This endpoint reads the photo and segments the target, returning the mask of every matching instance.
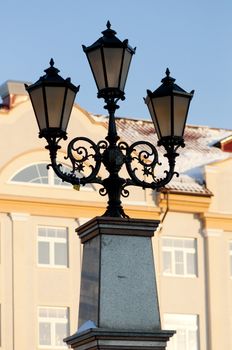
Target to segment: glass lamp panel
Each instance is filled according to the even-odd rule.
[[[102,60],[101,54],[101,50],[100,49],[96,49],[96,50],[88,52],[87,54],[92,71],[94,76],[97,87],[100,90],[106,87],[105,84],[104,74]]]
[[[49,87],[45,87],[46,98],[47,104],[48,115],[49,125],[50,128],[60,128],[61,126],[61,122],[63,105],[64,101],[65,87],[56,87],[53,86]]]
[[[70,116],[72,109],[75,97],[75,92],[71,91],[73,90],[68,89],[66,97],[65,105],[62,122],[61,129],[64,131],[66,131],[70,117]]]
[[[125,87],[125,86],[129,69],[130,64],[132,56],[132,55],[127,49],[123,49],[125,50],[123,64],[120,83],[120,88],[123,92]]]
[[[43,96],[43,91],[42,87],[40,87],[29,92],[30,96],[35,113],[38,125],[40,130],[45,129],[47,128],[45,112]]]
[[[152,99],[155,112],[161,135],[159,136],[162,137],[171,136],[171,96],[165,96],[163,97],[157,97]]]
[[[123,48],[103,48],[105,63],[107,79],[108,87],[113,88],[119,88],[119,83],[121,67],[123,52]]]
[[[177,96],[174,95],[174,136],[183,136],[185,126],[186,118],[186,117],[188,110],[190,100],[189,97]]]
[[[161,136],[159,130],[157,123],[157,122],[154,109],[153,108],[152,99],[151,101],[150,97],[147,105],[149,110],[150,115],[151,115],[154,126],[159,139],[160,139]]]

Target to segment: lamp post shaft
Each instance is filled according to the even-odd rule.
[[[115,112],[119,107],[116,102],[114,98],[108,98],[106,101],[106,105],[103,107],[108,110],[109,117],[108,130],[108,134],[106,138],[110,145],[111,146],[115,145],[118,140],[119,140],[119,135],[118,137],[117,131],[115,119]]]
[[[118,107],[114,98],[107,100],[104,108],[108,110],[109,115],[108,132],[106,139],[108,141],[109,145],[103,154],[103,163],[105,167],[109,174],[108,178],[103,180],[103,185],[105,188],[108,195],[108,203],[107,209],[103,216],[120,217],[128,217],[124,212],[121,203],[121,196],[123,185],[125,184],[125,180],[119,176],[119,172],[125,162],[125,157],[117,144],[119,137],[117,133],[117,130],[115,118],[115,112],[118,108]]]

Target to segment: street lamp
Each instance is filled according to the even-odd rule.
[[[50,60],[50,67],[45,70],[46,74],[35,83],[26,87],[30,97],[40,130],[39,137],[44,137],[47,141],[46,149],[50,152],[51,166],[59,178],[76,186],[96,183],[103,186],[98,192],[102,195],[108,195],[108,206],[103,216],[118,217],[128,217],[124,212],[121,203],[121,196],[125,197],[129,196],[128,186],[135,186],[144,188],[158,189],[166,185],[174,176],[175,160],[178,155],[177,149],[184,146],[183,134],[190,102],[193,96],[193,91],[188,93],[174,83],[175,79],[171,78],[168,69],[160,87],[152,93],[148,90],[145,100],[152,118],[159,139],[158,145],[165,148],[169,166],[162,178],[157,178],[155,174],[155,168],[159,164],[157,151],[154,145],[147,141],[138,141],[130,145],[120,139],[117,133],[115,118],[115,112],[119,107],[116,102],[125,99],[124,90],[131,60],[135,50],[128,45],[128,40],[120,41],[108,20],[106,30],[102,32],[103,36],[94,43],[88,47],[83,46],[98,89],[98,98],[103,98],[106,104],[104,107],[109,113],[108,133],[105,139],[100,141],[96,144],[91,140],[85,137],[77,137],[70,141],[67,148],[67,159],[71,160],[72,168],[69,174],[62,169],[62,165],[57,162],[57,152],[61,147],[59,143],[61,139],[67,139],[66,131],[75,97],[79,89],[71,83],[69,78],[65,80],[58,75],[59,71],[54,65],[54,61]],[[80,172],[86,168],[86,162],[91,159],[95,162],[89,175],[80,177]],[[109,174],[103,179],[98,175],[102,163]],[[128,178],[123,178],[118,174],[124,165],[128,174]],[[142,179],[138,173],[136,163],[142,168]],[[82,145],[88,143],[89,148]]]
[[[104,97],[107,101],[110,97],[124,99],[124,90],[132,56],[135,52],[135,47],[133,50],[128,44],[128,40],[121,41],[115,36],[116,32],[112,30],[109,20],[107,23],[107,30],[102,32],[103,36],[98,39],[95,43],[88,47],[82,45],[83,49],[87,56],[98,90],[98,97]]]
[[[158,136],[159,142],[158,144],[164,146],[169,144],[182,145],[184,140],[183,141],[183,136],[188,112],[191,99],[193,95],[194,91],[192,90],[190,94],[174,83],[175,79],[170,76],[170,72],[167,67],[166,73],[166,77],[161,80],[162,85],[153,92],[147,89],[147,95],[145,102],[147,105],[155,127]]]
[[[38,81],[29,87],[26,87],[28,91],[37,120],[40,132],[40,137],[50,138],[66,138],[66,131],[70,116],[76,94],[80,88],[72,84],[69,78],[65,80],[58,75],[59,71],[58,69],[54,67],[54,62],[51,58],[49,68],[45,70],[46,75],[41,77]]]

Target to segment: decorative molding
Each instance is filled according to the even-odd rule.
[[[106,349],[113,350],[117,349],[119,350],[134,349],[159,350],[165,350],[167,345],[167,341],[174,335],[175,331],[170,331],[157,329],[157,330],[153,332],[129,331],[131,330],[124,331],[120,331],[113,329],[93,328],[81,333],[76,333],[73,335],[68,337],[64,340],[72,349],[76,350],[81,348],[82,350],[97,349],[103,350]]]
[[[51,217],[78,218],[78,217],[85,218],[88,214],[88,217],[92,218],[103,214],[105,210],[105,202],[87,201],[62,200],[41,198],[29,197],[21,197],[1,196],[0,201],[1,213],[20,212],[26,212],[32,215]],[[138,206],[126,205],[125,210],[128,215],[133,218],[138,218],[159,220],[160,216],[160,208],[152,206]]]
[[[199,214],[207,212],[211,203],[211,196],[206,196],[190,194],[189,195],[185,194],[177,193],[169,193],[168,198],[168,203],[169,211],[183,212],[187,212]],[[163,194],[160,194],[159,199],[159,207],[162,208],[166,208],[167,206],[167,200]]]
[[[80,238],[82,243],[84,243],[89,240],[99,235],[109,235],[132,236],[139,236],[150,237],[154,236],[154,233],[159,224],[159,220],[153,220],[133,219],[114,217],[104,217],[96,217],[89,221],[85,224],[78,228],[76,230]]]
[[[229,214],[206,212],[201,217],[204,222],[204,226],[206,231],[209,230],[217,230],[228,231],[232,232],[232,215],[230,214]]]

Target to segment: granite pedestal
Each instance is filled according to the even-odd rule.
[[[161,327],[154,264],[152,244],[151,239],[159,223],[158,221],[151,220],[129,219],[102,217],[97,217],[78,228],[78,234],[84,246],[83,253],[78,332],[64,340],[75,350],[100,349],[146,349],[161,350],[166,348],[167,341],[175,333],[171,331],[162,331]]]

